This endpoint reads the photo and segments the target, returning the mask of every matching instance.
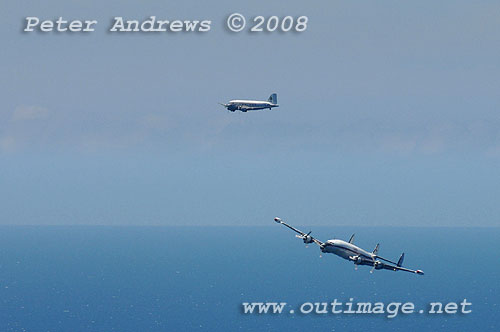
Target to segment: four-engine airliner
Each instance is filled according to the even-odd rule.
[[[274,220],[278,223],[284,225],[299,234],[295,237],[302,239],[305,244],[314,243],[318,245],[322,253],[332,253],[345,259],[354,262],[356,270],[359,265],[365,265],[372,266],[371,273],[375,270],[384,269],[394,271],[404,271],[422,275],[425,273],[421,270],[414,270],[402,267],[404,256],[404,252],[399,258],[398,262],[394,262],[387,259],[383,258],[378,255],[379,243],[371,253],[353,244],[354,238],[354,233],[348,242],[338,239],[334,239],[323,242],[311,236],[311,232],[305,233],[287,224],[280,218],[276,217]]]
[[[219,103],[223,106],[229,111],[234,112],[238,110],[242,112],[267,109],[271,110],[272,108],[279,107],[277,103],[277,94],[273,92],[267,101],[249,100],[230,100],[227,104]]]

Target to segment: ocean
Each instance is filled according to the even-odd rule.
[[[360,266],[356,271],[352,263],[330,254],[324,254],[320,259],[318,247],[311,244],[308,248],[287,229],[273,223],[267,227],[59,226],[0,226],[0,331],[248,331],[301,331],[313,329],[322,331],[401,330],[500,331],[500,262],[497,255],[500,250],[500,228],[332,227],[298,227],[322,240],[333,238],[349,239],[350,234],[356,232],[356,244],[370,251],[380,241],[380,256],[395,260],[405,251],[405,266],[426,271],[424,277],[405,272],[377,271],[370,273],[370,267]],[[355,302],[413,302],[416,308],[427,308],[430,302],[470,302],[471,314],[400,314],[393,318],[378,314],[301,314],[299,308],[304,303],[348,301]],[[287,302],[283,314],[244,314],[242,307],[243,302]]]

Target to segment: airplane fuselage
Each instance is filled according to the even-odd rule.
[[[226,106],[228,110],[233,111],[240,110],[244,112],[252,110],[254,110],[271,109],[275,107],[279,107],[279,105],[264,101],[246,100],[231,100]]]
[[[377,258],[374,254],[362,249],[355,245],[351,243],[341,240],[337,239],[333,239],[325,242],[322,252],[327,253],[332,253],[347,260],[351,260],[352,262],[352,257],[359,257],[368,260],[373,261]]]

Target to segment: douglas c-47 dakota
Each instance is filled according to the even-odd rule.
[[[228,111],[234,112],[238,110],[242,112],[267,109],[271,110],[272,108],[279,107],[277,103],[277,94],[273,92],[267,101],[249,100],[232,100],[227,103],[228,104],[218,103],[225,107]]]
[[[338,239],[334,239],[323,242],[311,236],[311,232],[305,233],[287,224],[280,218],[276,217],[274,220],[278,223],[284,225],[299,234],[295,237],[302,239],[305,244],[314,243],[318,245],[322,253],[332,253],[345,259],[351,261],[355,264],[355,269],[357,269],[358,265],[367,265],[372,267],[371,272],[382,269],[394,271],[403,271],[422,275],[425,273],[421,270],[414,270],[403,267],[404,253],[399,258],[398,262],[393,262],[378,255],[379,243],[372,252],[364,250],[354,244],[354,233],[348,242]]]

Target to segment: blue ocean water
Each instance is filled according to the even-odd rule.
[[[356,232],[356,244],[370,250],[380,241],[380,255],[397,260],[402,250],[406,253],[405,266],[425,270],[425,276],[399,272],[379,271],[369,274],[370,267],[361,267],[355,272],[353,264],[332,255],[324,255],[320,259],[317,246],[305,247],[289,230],[274,224],[268,227],[128,227],[94,226],[0,226],[0,331],[126,331],[255,330],[264,331],[317,329],[323,331],[402,330],[500,331],[500,266],[497,254],[500,249],[500,228],[313,227],[313,235],[323,240],[335,237],[348,239],[352,232]],[[460,302],[465,298],[472,303],[470,314],[440,315],[420,314],[400,315],[392,319],[379,315],[290,314],[288,309],[296,309],[304,302],[330,302],[335,299],[346,302],[350,298],[362,302],[414,302],[417,308],[425,308],[429,302]],[[242,313],[241,302],[288,302],[286,313],[281,315],[246,315]]]

